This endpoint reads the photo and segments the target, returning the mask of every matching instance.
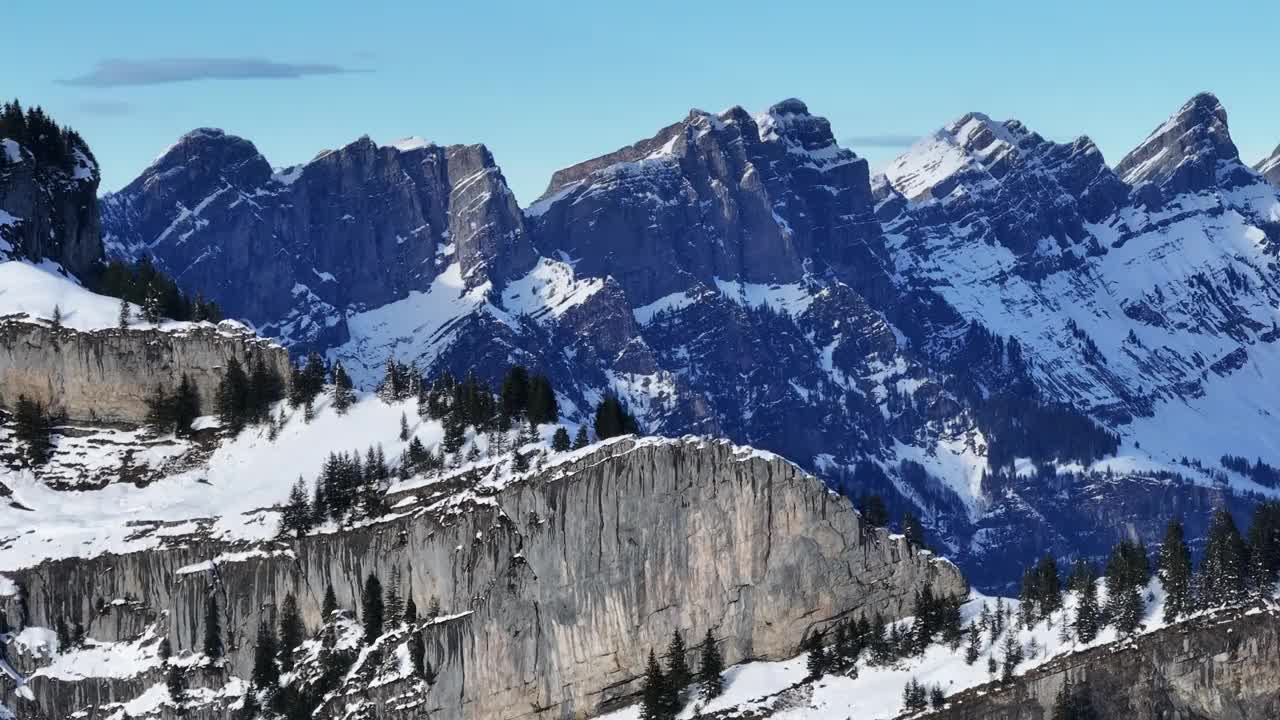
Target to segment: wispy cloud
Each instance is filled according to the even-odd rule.
[[[92,100],[81,102],[77,105],[78,109],[86,113],[97,115],[110,116],[125,115],[131,113],[135,107],[126,102],[110,100]]]
[[[856,150],[859,147],[880,147],[891,148],[908,147],[914,144],[921,136],[915,135],[889,134],[882,134],[878,135],[868,135],[847,137],[841,141],[842,145]]]
[[[320,63],[287,63],[258,58],[158,58],[142,60],[109,59],[98,62],[88,73],[62,81],[66,84],[91,87],[108,87],[162,84],[213,79],[291,79],[314,75],[332,75],[364,71],[334,64]]]

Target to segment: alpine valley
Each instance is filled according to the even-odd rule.
[[[88,143],[37,108],[0,107],[0,667],[5,679],[0,718],[122,720],[126,718],[618,720],[857,717],[1260,720],[1280,716],[1280,390],[1268,378],[1280,377],[1280,150],[1254,164],[1240,158],[1218,99],[1197,94],[1113,165],[1087,137],[1055,143],[1018,122],[969,113],[932,132],[876,174],[798,99],[763,110],[692,111],[647,139],[555,172],[541,197],[516,199],[486,146],[360,139],[294,167],[274,167],[249,140],[207,127],[184,134],[124,189],[99,196],[100,169]]]

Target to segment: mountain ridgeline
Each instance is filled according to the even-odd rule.
[[[358,386],[372,387],[388,357],[495,381],[513,360],[552,377],[567,415],[585,417],[602,394],[617,394],[652,433],[715,433],[780,452],[853,493],[873,491],[925,518],[932,537],[987,582],[1000,556],[1020,562],[1043,551],[1100,553],[1128,527],[1152,540],[1169,514],[1225,502],[1245,507],[1268,488],[1218,465],[1224,455],[1280,460],[1265,419],[1280,411],[1280,395],[1251,379],[1279,367],[1278,190],[1239,158],[1217,99],[1204,93],[1191,100],[1112,169],[1088,137],[1064,144],[1047,140],[1020,123],[970,113],[922,140],[873,178],[865,160],[836,144],[829,123],[792,99],[755,116],[736,106],[717,115],[696,110],[648,139],[555,173],[544,195],[521,211],[492,155],[482,146],[440,146],[412,139],[381,147],[365,137],[299,166],[274,170],[249,141],[206,128],[185,135],[134,182],[100,201],[107,252],[130,261],[147,256],[182,283],[295,350],[341,360]],[[1140,461],[1094,466],[1120,454]],[[1183,433],[1200,437],[1190,445],[1169,439]]]

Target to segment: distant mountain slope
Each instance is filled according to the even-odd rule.
[[[645,140],[555,173],[545,194],[521,212],[484,148],[409,141],[381,148],[366,138],[295,168],[273,171],[249,142],[207,129],[187,135],[128,188],[101,201],[110,248],[119,255],[153,254],[164,269],[300,352],[317,348],[342,361],[364,388],[376,384],[388,357],[495,380],[513,360],[551,375],[567,414],[581,418],[608,392],[621,396],[652,433],[718,433],[792,457],[850,494],[880,493],[895,515],[910,508],[981,583],[1009,580],[1001,568],[1041,552],[1099,552],[1122,532],[1154,537],[1169,514],[1218,502],[1248,506],[1247,493],[1275,494],[1267,469],[1280,464],[1280,447],[1269,429],[1280,403],[1265,378],[1277,371],[1280,194],[1239,160],[1219,101],[1204,93],[1188,103],[1112,169],[1092,142],[1051,143],[1020,123],[970,113],[930,135],[872,179],[865,161],[837,145],[827,122],[793,99],[755,115],[736,107],[717,114],[697,110]],[[1224,454],[1252,459],[1223,468]]]

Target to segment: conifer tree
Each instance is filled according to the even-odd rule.
[[[217,660],[223,656],[224,648],[219,610],[215,592],[211,587],[206,596],[204,619],[203,651],[206,656],[212,660]]]
[[[570,439],[567,430],[562,426],[558,426],[554,434],[552,441],[552,449],[557,452],[563,452],[569,450],[571,446]]]
[[[545,424],[557,422],[559,418],[559,414],[557,402],[551,382],[545,375],[536,374],[529,378],[528,385],[527,415],[530,422],[537,424]]]
[[[122,298],[120,304],[118,314],[118,328],[123,330],[128,328],[131,320],[131,311],[130,306],[127,300]]]
[[[924,547],[924,533],[923,528],[917,516],[909,510],[903,513],[900,525],[903,534],[908,543],[914,547],[920,548]]]
[[[416,604],[411,594],[406,599],[403,612],[403,621],[408,624],[416,623],[418,619],[418,613]]]
[[[334,389],[333,405],[337,414],[344,415],[354,401],[354,394],[352,381],[340,361],[336,361],[332,371],[332,378]]]
[[[1002,647],[1002,652],[1003,658],[1001,671],[1003,679],[1007,680],[1012,677],[1014,669],[1023,662],[1023,649],[1016,636],[1016,632],[1011,631],[1005,637]]]
[[[1250,525],[1248,549],[1250,584],[1256,593],[1262,596],[1270,596],[1274,594],[1276,582],[1280,579],[1280,501],[1268,500],[1257,505]]]
[[[1101,716],[1094,707],[1086,686],[1078,683],[1074,684],[1065,684],[1060,689],[1055,701],[1052,714],[1052,720],[1100,720]]]
[[[270,688],[277,685],[279,677],[279,669],[276,663],[276,657],[278,650],[274,633],[270,624],[264,619],[259,623],[254,656],[254,663],[251,676],[253,684],[259,688]]]
[[[1079,598],[1074,625],[1075,634],[1082,643],[1090,643],[1095,639],[1101,626],[1101,610],[1099,606],[1096,581],[1089,575],[1082,579],[1078,592]]]
[[[1219,509],[1214,516],[1207,535],[1205,550],[1200,569],[1201,603],[1203,607],[1217,607],[1240,602],[1244,597],[1248,572],[1247,561],[1247,549],[1231,514],[1224,509]]]
[[[806,667],[811,678],[818,678],[827,672],[830,666],[830,662],[824,642],[825,638],[821,631],[815,630],[807,639],[805,645],[808,652]]]
[[[180,709],[186,699],[185,684],[185,679],[183,675],[182,670],[178,665],[169,664],[166,674],[166,686],[171,702]],[[185,710],[179,709],[178,714],[183,714]]]
[[[365,644],[371,644],[383,633],[384,619],[384,605],[382,585],[376,575],[370,573],[366,580],[362,597],[362,619],[365,631],[364,638]]]
[[[585,447],[589,444],[588,431],[586,425],[584,424],[579,426],[576,432],[573,445],[573,449],[580,449]]]
[[[34,466],[41,466],[47,463],[52,453],[52,420],[42,403],[28,398],[24,395],[19,395],[14,414],[14,438],[24,445],[27,461]]]
[[[1175,519],[1169,522],[1159,551],[1157,568],[1160,579],[1166,594],[1163,618],[1166,623],[1170,623],[1188,614],[1191,610],[1191,588],[1192,570],[1190,553],[1185,541],[1181,522]]]
[[[289,671],[293,666],[293,653],[302,643],[305,637],[305,628],[303,624],[295,596],[290,593],[285,596],[281,609],[279,635],[279,649],[282,670]]]
[[[687,662],[687,649],[680,632],[675,631],[668,646],[667,653],[668,673],[667,671],[668,685],[673,696],[677,695],[692,682],[692,674]],[[671,710],[675,713],[680,708],[676,707]]]
[[[182,438],[191,435],[191,425],[201,414],[201,405],[198,391],[188,375],[184,373],[181,378],[176,391],[172,399],[172,418],[175,434]]]
[[[434,620],[440,616],[441,612],[441,605],[438,597],[433,595],[430,600],[429,603],[426,616],[428,620]]]
[[[426,678],[425,650],[425,644],[421,632],[416,631],[411,634],[409,641],[409,652],[414,674],[421,678]]]
[[[68,652],[73,646],[70,633],[68,627],[64,618],[60,616],[55,620],[55,633],[57,641],[57,649],[59,654]]]
[[[408,441],[410,436],[409,426],[406,413],[402,412],[400,420],[400,424],[399,439],[402,441]]]
[[[338,608],[336,597],[331,583],[326,586],[325,593],[323,597],[322,606],[322,613],[324,621],[328,622],[332,615]]]
[[[965,653],[965,661],[966,665],[973,665],[980,655],[981,647],[981,635],[978,626],[971,622],[966,633],[967,643]]]
[[[385,610],[385,615],[393,624],[401,621],[403,616],[403,604],[401,594],[401,574],[398,566],[394,566],[392,570],[389,583],[386,589]]]
[[[223,425],[236,432],[243,428],[248,419],[249,393],[249,381],[238,359],[233,355],[228,361],[216,393],[217,412]]]
[[[668,710],[669,692],[666,679],[659,665],[655,653],[650,650],[646,667],[646,672],[641,694],[642,698],[641,720],[669,720]]]
[[[281,513],[281,534],[287,534],[291,533],[300,538],[312,529],[314,511],[310,504],[308,494],[303,480],[300,476],[292,487],[287,501]]]
[[[698,681],[705,699],[710,699],[719,696],[723,690],[723,684],[722,673],[724,668],[723,659],[710,629],[708,629],[704,639],[698,676]]]
[[[519,418],[525,415],[529,397],[529,377],[528,372],[523,366],[515,365],[510,367],[503,381],[500,392],[501,412],[506,418]]]
[[[603,399],[597,408],[594,421],[594,429],[595,435],[599,440],[603,440],[621,435],[638,433],[638,426],[635,419],[625,408],[619,399],[611,393]]]

